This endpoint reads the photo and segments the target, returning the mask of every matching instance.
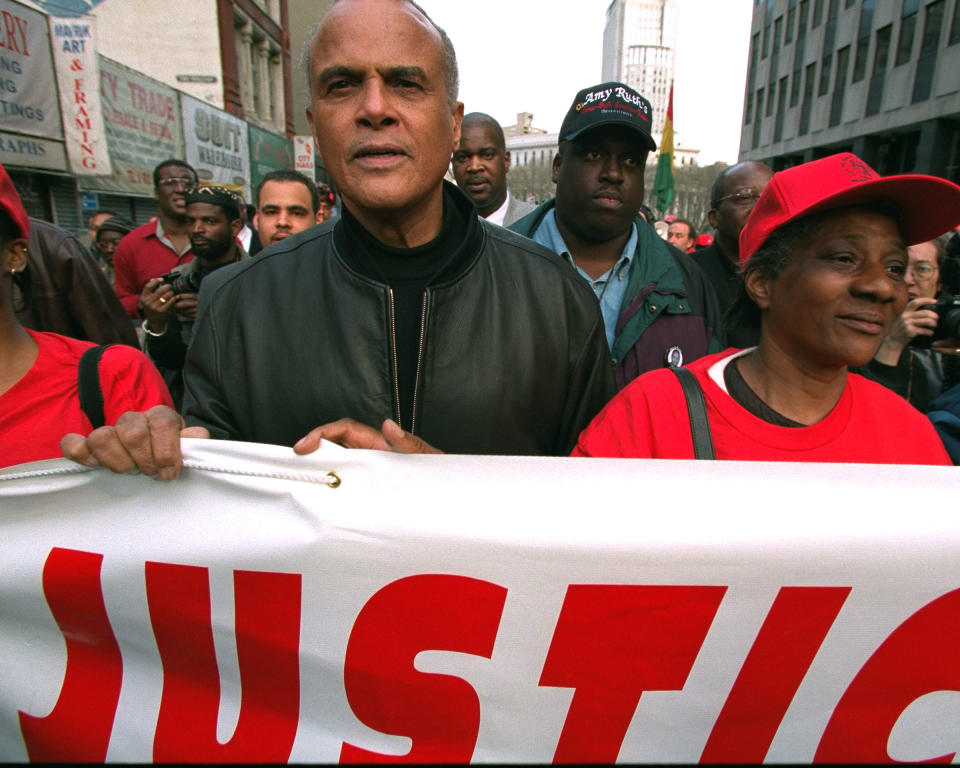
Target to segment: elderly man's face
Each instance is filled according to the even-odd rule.
[[[363,221],[365,217],[395,217],[399,212],[414,216],[430,201],[436,203],[442,194],[441,182],[453,151],[459,141],[463,106],[449,101],[445,85],[442,42],[435,29],[409,5],[392,0],[341,0],[328,14],[312,45],[311,76],[312,108],[307,111],[324,164],[351,212]]]

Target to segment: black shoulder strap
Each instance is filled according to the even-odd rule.
[[[699,460],[715,460],[715,455],[704,395],[695,375],[688,369],[670,366],[670,370],[677,376],[683,389],[687,404],[693,442],[695,458]]]
[[[95,429],[105,425],[104,402],[99,372],[99,362],[108,345],[99,345],[86,350],[80,358],[78,373],[78,381],[80,406],[91,422]]]

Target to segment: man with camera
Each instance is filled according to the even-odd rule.
[[[960,315],[955,310],[955,295],[960,287],[957,261],[946,256],[949,233],[933,240],[908,247],[909,262],[905,278],[909,301],[880,346],[873,360],[857,372],[895,391],[921,411],[925,410],[930,401],[960,381],[956,353],[957,341],[960,336]]]
[[[239,196],[222,187],[207,186],[196,188],[186,193],[186,219],[194,260],[147,282],[140,296],[140,303],[145,319],[142,325],[145,336],[144,349],[164,376],[178,410],[183,398],[182,368],[192,334],[200,284],[206,276],[220,267],[248,258],[237,238],[241,225],[240,211],[243,203]]]

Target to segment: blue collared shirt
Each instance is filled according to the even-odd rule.
[[[631,233],[616,264],[609,270],[596,279],[591,278],[586,272],[576,265],[558,228],[555,215],[555,209],[551,209],[546,214],[537,228],[532,234],[532,239],[559,254],[572,265],[581,276],[592,288],[599,300],[609,348],[613,347],[616,327],[629,276],[629,268],[638,245],[638,234],[635,223],[631,225]]]

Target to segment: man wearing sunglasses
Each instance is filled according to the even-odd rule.
[[[118,246],[114,256],[115,289],[129,317],[138,320],[142,318],[141,293],[149,280],[169,272],[175,267],[191,262],[192,256],[186,216],[185,194],[197,184],[197,175],[193,168],[182,160],[168,159],[156,166],[153,173],[156,197],[159,211],[157,218],[133,230]]]
[[[739,237],[757,200],[774,173],[766,164],[753,161],[745,161],[726,168],[712,184],[708,218],[716,233],[713,244],[695,253],[694,258],[713,287],[719,300],[721,313],[725,314],[737,297],[739,282]],[[755,332],[739,328],[727,321],[725,326],[727,346],[746,347],[755,345],[757,340]]]

